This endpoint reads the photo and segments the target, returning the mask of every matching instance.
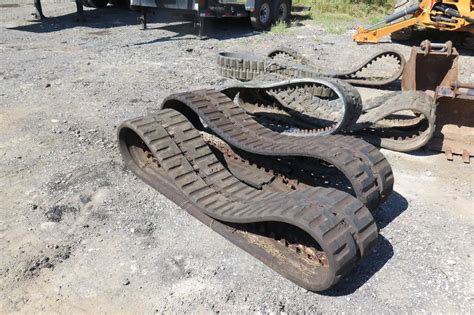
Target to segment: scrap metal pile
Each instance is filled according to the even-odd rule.
[[[330,288],[370,253],[379,233],[372,214],[388,197],[393,189],[394,179],[391,166],[377,148],[364,140],[395,150],[408,151],[420,148],[428,142],[435,131],[435,100],[446,95],[446,85],[431,94],[420,91],[399,91],[363,103],[358,91],[353,85],[381,86],[395,82],[406,68],[402,55],[391,51],[378,54],[353,70],[340,72],[324,72],[294,51],[277,49],[264,58],[222,52],[218,57],[219,73],[231,77],[252,81],[235,84],[219,90],[201,90],[172,95],[165,99],[157,113],[123,122],[118,131],[120,149],[127,166],[140,178],[215,231],[284,276],[308,290],[321,291]],[[367,70],[378,63],[389,64],[391,59],[393,70],[373,76]],[[452,93],[461,95],[459,84],[451,88]],[[410,80],[405,85],[421,84],[416,80]]]

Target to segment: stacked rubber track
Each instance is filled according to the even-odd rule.
[[[318,79],[307,78],[303,79],[286,79],[282,75],[268,74],[257,77],[255,81],[234,84],[220,90],[227,95],[259,123],[277,132],[294,136],[318,136],[330,134],[352,134],[380,147],[396,151],[407,152],[420,148],[427,144],[435,132],[436,105],[432,97],[420,91],[403,91],[393,92],[383,96],[372,99],[363,104],[359,92],[348,83],[337,79],[322,78]]]
[[[340,80],[331,79],[294,79],[290,81],[283,81],[279,75],[265,75],[258,78],[260,82],[249,82],[219,90],[231,98],[249,113],[264,116],[260,121],[269,124],[277,123],[281,127],[286,127],[279,131],[295,135],[323,135],[348,132],[355,123],[362,112],[362,103],[359,93],[349,84]],[[281,119],[283,123],[279,124]]]
[[[402,55],[395,51],[383,51],[372,56],[352,69],[341,71],[331,71],[320,69],[318,66],[296,52],[288,48],[279,48],[272,51],[265,57],[261,57],[249,54],[223,52],[219,53],[217,59],[218,73],[225,77],[237,79],[243,81],[250,81],[263,74],[267,74],[271,73],[285,76],[289,78],[320,78],[325,77],[341,79],[353,85],[374,87],[379,86],[384,86],[394,82],[399,79],[402,74],[406,61]],[[390,73],[383,76],[377,75],[371,75],[367,73],[368,69],[378,63],[386,64],[389,59],[396,64],[395,69]],[[283,55],[286,58],[278,58]]]
[[[281,274],[308,290],[321,291],[329,288],[352,269],[363,257],[370,253],[378,234],[376,225],[369,209],[375,209],[386,199],[393,189],[393,175],[389,164],[376,148],[361,140],[345,136],[331,136],[311,138],[285,136],[262,126],[223,93],[210,89],[168,96],[157,114],[126,121],[119,128],[118,134],[121,152],[128,167],[140,178],[165,195],[198,219]],[[317,177],[315,165],[332,173],[336,171],[344,175],[351,188],[346,191],[332,187],[322,187],[302,178]],[[301,171],[312,168],[312,172]]]

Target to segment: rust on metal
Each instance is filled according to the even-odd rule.
[[[403,73],[402,84],[402,90],[421,90],[433,96],[437,102],[436,115],[436,127],[433,137],[428,144],[429,149],[444,152],[448,160],[453,160],[453,155],[461,155],[464,162],[469,163],[470,157],[474,156],[474,83],[468,83],[460,82],[458,78],[459,70],[459,54],[450,41],[443,44],[434,44],[424,40],[419,47],[413,47],[410,56]]]

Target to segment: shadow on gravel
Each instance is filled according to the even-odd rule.
[[[332,289],[323,292],[319,292],[319,294],[329,296],[342,296],[352,294],[364,284],[385,265],[388,260],[394,256],[393,247],[387,239],[381,235],[379,235],[376,246],[371,254],[363,260],[361,264],[356,267],[348,276],[343,279]]]
[[[84,10],[85,22],[78,21],[78,17],[76,12],[60,16],[52,17],[26,25],[9,28],[13,30],[36,33],[47,33],[80,27],[87,27],[97,29],[105,29],[131,25],[136,27],[137,38],[141,32],[150,32],[152,35],[154,31],[161,30],[176,33],[169,36],[157,38],[153,40],[135,44],[138,45],[144,45],[177,40],[202,39],[210,38],[221,39],[238,38],[251,36],[259,33],[252,28],[248,19],[244,18],[231,18],[213,19],[205,20],[204,31],[204,37],[200,38],[194,22],[190,16],[162,11],[157,11],[148,15],[148,30],[141,31],[138,19],[138,12],[118,8],[111,6],[102,9]],[[159,26],[155,26],[154,23],[159,23]]]
[[[139,29],[139,25],[137,21],[137,13],[135,12],[110,6],[102,9],[84,10],[85,21],[79,21],[77,13],[75,12],[60,16],[50,17],[46,19],[38,21],[33,21],[36,23],[14,27],[8,29],[36,33],[47,33],[60,31],[66,29],[70,29],[78,27],[87,27],[99,29],[125,26],[130,25],[137,25],[137,32]]]
[[[401,195],[397,192],[393,191],[389,198],[373,213],[376,222],[379,229],[382,230],[393,221],[402,213],[408,208],[408,201]]]
[[[328,296],[342,296],[354,293],[358,289],[363,285],[385,265],[394,255],[393,248],[391,244],[383,235],[379,235],[379,237],[372,253],[367,257],[346,277],[339,282],[334,288],[320,293],[320,294]],[[394,220],[408,208],[408,202],[404,197],[395,191],[394,191],[385,203],[374,214],[375,220],[380,230],[384,228]]]
[[[137,43],[138,46],[158,43],[163,42],[194,39],[198,40],[213,39],[223,40],[233,38],[240,38],[252,36],[258,34],[258,32],[252,28],[248,19],[242,18],[225,18],[221,19],[210,19],[205,21],[204,32],[203,37],[199,37],[197,34],[197,28],[194,27],[194,22],[191,21],[178,23],[155,27],[149,26],[147,31],[160,30],[164,30],[175,33],[170,36],[157,38],[153,40],[145,42]]]

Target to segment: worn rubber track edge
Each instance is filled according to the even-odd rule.
[[[199,126],[201,121],[219,137],[232,146],[247,152],[264,156],[304,157],[313,158],[330,163],[343,173],[350,182],[357,198],[371,210],[375,210],[388,196],[393,191],[394,177],[390,165],[383,155],[372,145],[362,140],[351,137],[336,135],[330,135],[322,137],[293,137],[277,133],[259,124],[249,115],[224,94],[214,90],[201,90],[171,95],[162,102],[161,109],[172,108],[186,115],[195,126]]]
[[[260,58],[251,54],[224,52],[219,53],[217,57],[217,71],[219,75],[244,81],[249,81],[254,79],[261,74],[270,73],[275,73],[283,75],[289,78],[316,78],[327,77],[341,79],[353,85],[364,86],[384,86],[394,82],[399,79],[402,74],[406,61],[404,57],[398,52],[389,50],[376,53],[357,66],[352,69],[343,71],[323,71],[306,59],[303,59],[299,54],[294,57],[296,61],[302,63],[283,63],[276,61],[269,57]],[[398,64],[397,68],[390,76],[377,78],[364,77],[361,73],[372,64],[385,57],[389,57],[397,60]],[[293,51],[289,51],[287,55],[292,55],[297,54]],[[281,47],[277,52],[284,52]],[[274,56],[271,51],[269,56]]]
[[[226,170],[203,140],[198,130],[179,112],[172,110],[162,110],[156,114],[126,121],[118,128],[119,147],[125,163],[138,177],[169,198],[189,213],[221,235],[295,283],[309,290],[320,291],[330,288],[354,267],[361,257],[369,253],[376,240],[378,232],[372,216],[362,203],[350,195],[332,188],[314,188],[286,193],[278,192],[269,193],[254,189],[238,181],[229,174],[225,174]],[[329,264],[306,270],[302,264],[290,264],[291,258],[260,246],[258,242],[253,242],[258,236],[249,237],[228,222],[242,223],[259,222],[265,221],[282,222],[295,226],[309,234],[319,244],[326,255]],[[157,161],[151,163],[141,149],[144,145]],[[232,184],[230,189],[229,180]]]
[[[364,61],[348,70],[336,71],[331,72],[318,70],[318,66],[307,58],[290,48],[286,47],[279,47],[268,53],[268,57],[273,58],[279,54],[285,54],[293,58],[297,62],[308,67],[307,74],[305,74],[305,70],[301,69],[301,73],[297,74],[298,77],[307,76],[311,77],[318,76],[328,77],[340,79],[353,85],[360,86],[381,86],[389,84],[400,78],[403,72],[406,62],[404,56],[399,52],[392,50],[386,50],[378,52],[369,57]],[[380,59],[385,57],[388,57],[394,59],[398,62],[398,68],[391,76],[387,77],[374,79],[366,78],[360,75],[361,72]],[[311,67],[315,70],[310,70]]]
[[[364,114],[360,116],[358,122],[353,128],[353,133],[357,136],[361,137],[367,141],[383,148],[400,152],[409,152],[420,148],[427,144],[434,134],[436,127],[436,104],[432,97],[421,91],[404,91],[400,92],[396,92],[373,99],[367,106],[369,108]],[[399,136],[394,138],[384,137],[378,134],[374,135],[371,126],[391,115],[405,111],[412,111],[415,113],[423,115],[428,124],[425,129],[415,136],[406,138]],[[388,122],[388,127],[396,128],[396,122],[391,127]]]
[[[219,90],[230,98],[235,100],[236,96],[245,91],[251,90],[255,92],[264,92],[274,96],[284,110],[296,119],[305,114],[304,107],[310,111],[314,104],[315,99],[334,93],[342,103],[343,115],[329,130],[310,134],[311,136],[344,133],[349,131],[362,113],[362,101],[360,95],[356,89],[349,84],[343,81],[335,79],[327,79],[320,78],[316,79],[292,79],[275,82],[265,81],[258,81],[244,82],[225,87]],[[298,135],[308,135],[305,131],[295,127],[291,134]],[[273,75],[267,75],[269,79]]]

